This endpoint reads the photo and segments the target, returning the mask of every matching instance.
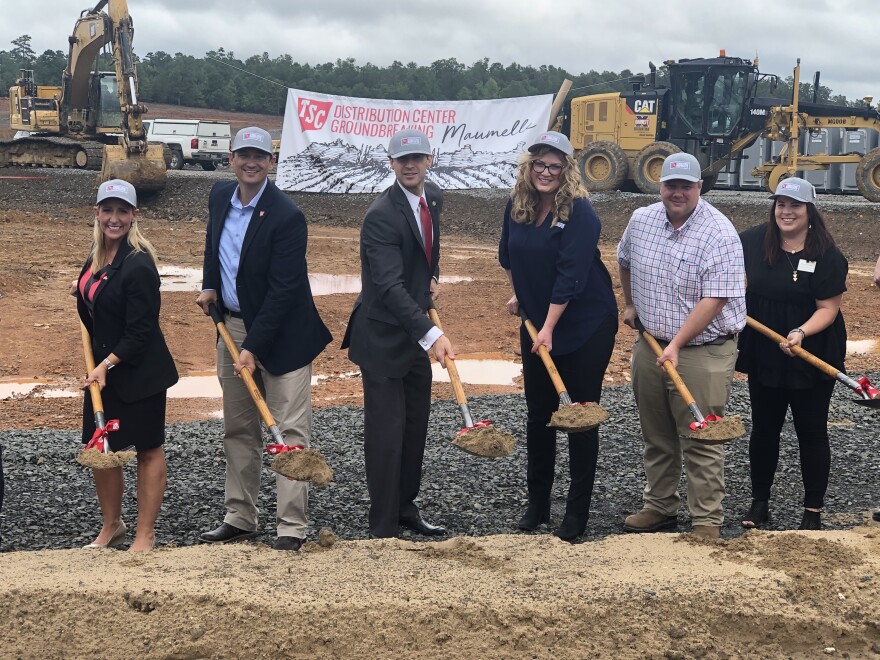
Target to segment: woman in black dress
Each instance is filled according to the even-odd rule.
[[[137,452],[137,490],[138,512],[137,530],[130,551],[149,551],[155,543],[154,525],[163,499],[166,482],[166,463],[163,448],[167,388],[177,382],[178,374],[159,326],[160,284],[153,247],[139,232],[137,224],[137,200],[134,187],[126,181],[114,180],[101,184],[98,191],[91,252],[74,287],[79,315],[89,332],[97,366],[85,379],[85,387],[96,381],[101,387],[106,419],[119,419],[119,430],[106,436],[112,451],[134,446]],[[127,527],[122,519],[123,471],[119,468],[93,470],[97,494],[103,518],[103,525],[97,537],[86,548],[117,547],[126,541]],[[83,412],[83,442],[88,443],[95,431],[94,415],[90,396],[85,395]]]
[[[799,444],[802,478],[805,491],[800,529],[821,529],[820,514],[828,484],[831,458],[827,426],[829,407],[835,380],[802,360],[793,358],[790,347],[800,346],[843,372],[847,333],[839,305],[846,287],[848,263],[837,247],[815,205],[816,193],[812,185],[804,179],[788,178],[777,186],[769,222],[741,233],[747,280],[746,302],[748,315],[787,338],[787,342],[777,345],[747,326],[737,344],[740,352],[736,370],[747,374],[752,412],[752,428],[749,448],[753,503],[741,521],[745,528],[759,527],[769,520],[769,499],[778,461],[781,430],[790,407]]]

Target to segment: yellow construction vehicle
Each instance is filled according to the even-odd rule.
[[[166,162],[163,144],[147,142],[142,118],[148,109],[137,100],[137,77],[132,47],[133,27],[126,0],[100,0],[94,8],[82,12],[69,39],[69,53],[61,86],[36,85],[32,71],[24,71],[10,91],[10,128],[24,133],[24,137],[0,142],[0,165],[40,165],[100,170],[99,182],[115,178],[125,179],[141,190],[156,190],[164,188],[166,183]],[[98,56],[107,45],[111,48],[115,72],[102,72],[97,69]]]
[[[880,130],[880,114],[868,104],[860,108],[798,101],[799,65],[795,69],[794,96],[791,103],[783,106],[781,99],[756,96],[759,80],[768,79],[775,86],[777,77],[761,73],[751,61],[722,54],[717,58],[665,61],[668,86],[656,85],[656,67],[650,63],[650,80],[646,83],[644,76],[635,78],[632,91],[594,95],[572,99],[560,128],[570,136],[586,187],[594,191],[634,188],[646,193],[657,194],[662,161],[671,153],[685,151],[696,156],[703,169],[703,192],[711,190],[719,173],[760,137],[787,143],[773,160],[751,170],[762,179],[765,189],[774,190],[779,180],[802,170],[826,169],[833,163],[858,163],[856,178],[859,191],[870,201],[880,201],[880,149],[864,154],[802,156],[798,150],[798,131],[817,130],[826,127],[854,130],[861,128]],[[818,88],[818,75],[813,89]]]

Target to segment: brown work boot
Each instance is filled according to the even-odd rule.
[[[720,539],[720,527],[712,525],[693,525],[692,534],[697,537],[709,539]]]
[[[652,532],[674,528],[677,524],[677,516],[668,516],[656,510],[647,508],[643,508],[638,513],[630,515],[625,518],[623,527],[626,532]]]

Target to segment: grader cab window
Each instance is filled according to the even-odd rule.
[[[674,98],[676,104],[673,121],[676,126],[676,132],[688,137],[729,137],[739,127],[748,90],[748,71],[744,68],[714,67],[686,69],[674,73],[671,80]]]

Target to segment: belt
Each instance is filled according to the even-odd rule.
[[[722,345],[728,341],[736,339],[736,334],[726,334],[728,335],[721,336],[711,341],[705,342],[703,344],[699,344],[702,346],[709,345]]]
[[[238,319],[243,319],[242,313],[226,309],[226,313],[227,315]]]

